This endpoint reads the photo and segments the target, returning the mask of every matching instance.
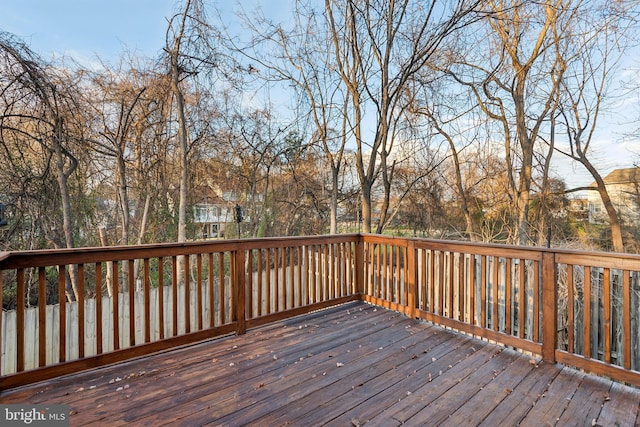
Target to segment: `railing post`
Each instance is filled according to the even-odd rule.
[[[542,357],[545,362],[555,363],[555,352],[557,345],[557,293],[556,272],[555,253],[546,251],[542,253]]]
[[[355,265],[356,273],[355,277],[356,283],[356,288],[355,292],[360,295],[360,299],[364,300],[364,292],[365,288],[364,279],[365,276],[364,271],[364,238],[360,233],[355,243]]]
[[[410,240],[408,243],[407,252],[407,295],[408,315],[413,318],[417,318],[416,298],[417,294],[417,284],[418,282],[417,277],[418,273],[416,263],[416,250],[414,241]]]
[[[236,332],[238,336],[246,333],[246,304],[245,285],[246,287],[245,278],[245,251],[241,249],[238,249],[232,252],[234,269],[234,295],[235,315],[237,323],[237,327]]]

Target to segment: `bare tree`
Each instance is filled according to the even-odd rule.
[[[344,113],[349,94],[341,88],[339,76],[335,74],[335,58],[332,52],[331,40],[327,35],[325,23],[311,5],[298,0],[295,4],[292,28],[286,30],[279,24],[274,23],[259,15],[250,17],[243,15],[244,23],[251,29],[253,36],[252,42],[247,46],[236,46],[231,36],[227,37],[234,51],[238,52],[257,64],[258,69],[252,65],[248,66],[249,71],[270,82],[286,82],[292,86],[300,99],[300,111],[309,111],[311,127],[311,144],[318,144],[324,153],[331,172],[330,209],[331,207],[329,233],[336,234],[340,176],[348,134],[341,129],[347,127],[347,118]],[[297,117],[303,123],[307,123],[306,117]]]
[[[189,81],[194,88],[200,75],[211,75],[213,69],[218,65],[217,58],[218,53],[214,43],[213,29],[209,24],[206,16],[204,3],[200,0],[185,0],[181,11],[173,16],[169,21],[166,37],[166,45],[165,50],[175,107],[177,122],[177,136],[180,164],[178,220],[178,233],[177,238],[180,243],[186,241],[187,207],[189,196],[189,156],[191,146],[194,142],[190,130],[185,102],[185,86]]]
[[[2,134],[3,147],[9,159],[14,158],[28,167],[35,160],[44,162],[34,168],[41,170],[41,176],[31,175],[30,179],[42,179],[51,174],[55,180],[62,210],[62,240],[54,233],[55,225],[41,227],[55,247],[74,247],[76,234],[74,232],[70,185],[69,181],[78,168],[78,160],[74,152],[74,148],[82,137],[74,126],[73,116],[76,109],[75,99],[71,91],[71,81],[64,75],[57,75],[23,43],[7,33],[0,33],[0,60],[4,78],[0,89],[6,102],[0,117],[0,130]],[[76,271],[72,267],[67,283],[67,299],[72,300],[77,298]],[[10,141],[22,141],[23,146],[13,145],[17,152],[12,154],[12,149],[5,144]],[[40,159],[23,157],[29,151],[35,153],[40,152]]]
[[[551,113],[554,109],[561,80],[565,69],[560,58],[564,53],[560,51],[565,47],[558,36],[571,26],[575,16],[574,2],[565,0],[534,2],[514,1],[488,1],[484,3],[490,10],[486,20],[488,32],[473,35],[478,42],[469,45],[469,49],[459,53],[454,66],[445,71],[457,81],[471,90],[479,106],[489,119],[498,124],[498,130],[504,140],[504,153],[510,174],[509,180],[510,196],[515,219],[515,228],[510,240],[514,243],[527,244],[530,240],[528,225],[536,145],[540,143],[540,134],[545,130]]]
[[[444,40],[477,17],[475,13],[480,2],[473,1],[443,2],[436,1],[428,3],[405,1],[392,2],[378,1],[363,3],[351,0],[325,0],[325,11],[335,56],[336,70],[349,94],[350,124],[356,147],[356,163],[361,189],[363,225],[364,232],[370,232],[372,223],[372,193],[376,180],[381,179],[384,192],[376,231],[381,233],[389,212],[391,189],[396,163],[393,159],[394,143],[408,107],[407,90],[412,77],[439,53]],[[372,136],[365,133],[364,124],[369,112],[375,122]]]
[[[592,161],[592,157],[594,136],[599,124],[600,115],[607,106],[607,98],[612,95],[611,91],[612,79],[617,71],[631,39],[630,25],[635,22],[638,13],[632,5],[621,3],[598,3],[594,5],[586,5],[580,9],[581,21],[577,22],[565,42],[575,54],[562,57],[563,65],[567,70],[562,81],[561,91],[558,95],[559,126],[567,138],[563,148],[555,147],[560,152],[584,166],[593,178],[609,219],[612,247],[615,252],[625,252],[621,219],[611,198],[597,164]],[[597,16],[601,18],[594,24],[592,16]]]

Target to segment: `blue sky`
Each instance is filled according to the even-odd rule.
[[[108,61],[115,60],[123,50],[133,51],[148,56],[155,56],[163,46],[167,24],[166,18],[170,17],[175,9],[175,0],[8,0],[4,0],[0,17],[0,29],[15,34],[21,38],[38,54],[47,61],[53,56],[72,56],[81,62],[92,61],[99,57]]]

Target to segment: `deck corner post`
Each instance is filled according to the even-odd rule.
[[[246,301],[245,288],[246,284],[245,275],[245,253],[243,249],[238,249],[232,252],[234,268],[234,292],[234,297],[235,315],[237,323],[236,334],[238,335],[242,335],[246,333]]]
[[[356,282],[356,287],[355,291],[358,295],[361,300],[364,300],[364,292],[365,288],[364,279],[365,276],[364,271],[364,239],[363,235],[359,234],[357,239],[355,243],[355,266],[356,272],[355,276]]]
[[[555,354],[557,343],[557,293],[556,272],[555,253],[546,251],[542,253],[542,357],[545,362],[552,363],[556,363]]]

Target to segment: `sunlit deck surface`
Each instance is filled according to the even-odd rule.
[[[638,425],[640,390],[557,365],[546,364],[523,354],[446,330],[384,309],[357,302],[283,321],[248,331],[246,335],[227,337],[151,356],[2,393],[0,403],[30,403],[69,404],[72,412],[71,425],[227,425],[334,425],[338,426],[379,425],[533,425]]]

